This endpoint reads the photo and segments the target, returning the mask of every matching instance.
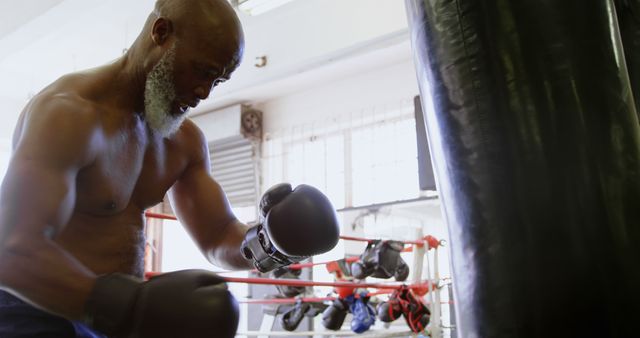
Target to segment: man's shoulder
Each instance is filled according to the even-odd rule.
[[[174,138],[174,142],[178,143],[181,152],[190,157],[192,161],[201,162],[203,157],[208,157],[208,146],[206,138],[201,129],[192,120],[187,118],[184,121],[180,127]]]
[[[42,122],[53,127],[78,129],[83,127],[90,128],[96,126],[100,120],[100,107],[93,102],[83,97],[76,92],[68,90],[46,90],[34,97],[28,105],[25,111],[25,118],[32,123]]]
[[[184,120],[179,129],[173,137],[174,141],[186,147],[191,148],[198,148],[206,144],[206,138],[204,134],[200,128],[192,120],[188,118]]]
[[[32,99],[24,110],[19,127],[14,135],[14,149],[28,152],[43,145],[52,152],[61,156],[67,153],[74,153],[84,159],[88,159],[93,151],[94,145],[99,144],[97,136],[101,135],[101,119],[99,106],[71,91],[62,91],[44,90]]]
[[[186,137],[192,140],[205,141],[205,137],[202,131],[193,120],[186,118],[180,128],[180,133],[182,133],[184,137]]]

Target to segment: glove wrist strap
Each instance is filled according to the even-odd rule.
[[[261,272],[267,272],[279,267],[286,266],[301,260],[305,257],[289,257],[279,252],[271,243],[264,229],[263,225],[260,224],[249,229],[246,234],[241,249],[245,258],[253,261],[255,268]]]

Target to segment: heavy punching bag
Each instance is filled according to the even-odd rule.
[[[449,228],[458,333],[463,337],[638,337],[640,310],[640,128],[635,110],[612,0],[405,0],[430,146],[444,212]]]
[[[636,113],[640,113],[640,21],[640,0],[614,0],[619,24],[620,33],[632,90],[635,103]]]

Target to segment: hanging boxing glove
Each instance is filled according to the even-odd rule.
[[[409,273],[409,268],[401,257],[400,254],[404,246],[402,242],[389,240],[375,240],[369,242],[359,261],[352,264],[351,269],[352,275],[357,279],[363,279],[369,276],[384,279],[394,277],[399,281],[405,281]]]
[[[354,298],[351,304],[350,309],[352,313],[353,317],[351,324],[351,328],[353,332],[357,333],[361,333],[367,331],[375,322],[376,315],[373,306],[369,302],[369,298],[365,296],[365,293],[362,293],[359,298]]]
[[[386,240],[375,243],[372,249],[373,252],[370,264],[374,266],[371,276],[373,277],[386,279],[395,276],[399,267],[404,262],[401,257],[400,254],[404,246],[402,242],[390,240]]]
[[[335,299],[332,303],[323,313],[322,317],[322,321],[323,325],[326,329],[335,331],[339,330],[342,326],[347,315],[348,311],[347,305],[344,300],[340,299]]]
[[[313,303],[308,303],[310,306],[309,310],[305,313],[306,318],[307,317],[313,318],[315,317],[319,314],[324,312],[328,307],[329,306],[325,304],[320,302],[311,302]]]
[[[281,325],[285,330],[290,331],[295,331],[301,322],[305,315],[310,309],[311,305],[307,303],[304,303],[298,300],[293,308],[283,314],[281,318]]]
[[[356,279],[360,279],[360,280],[364,279],[369,276],[374,272],[374,267],[371,265],[361,261],[356,261],[351,264],[351,268],[352,276]]]
[[[403,257],[398,257],[398,262],[396,271],[394,273],[394,277],[396,281],[405,281],[408,277],[410,272],[409,267],[402,258]]]
[[[417,333],[424,331],[430,320],[430,311],[422,299],[422,298],[417,297],[408,287],[404,286],[400,289],[399,297],[403,312],[403,315],[408,325],[412,331]]]
[[[280,267],[271,272],[271,276],[275,279],[298,279],[301,273],[301,269],[290,269],[286,267]],[[292,298],[305,293],[305,287],[302,286],[276,285],[276,288],[283,297]]]
[[[380,303],[377,309],[378,318],[382,321],[386,323],[392,322],[402,316],[402,308],[398,298],[397,291],[394,291],[389,297],[388,301]]]

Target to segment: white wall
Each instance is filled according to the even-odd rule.
[[[25,106],[27,102],[26,98],[22,100],[4,96],[5,95],[0,94],[0,101],[3,105],[0,105],[0,116],[2,116],[2,123],[0,123],[0,142],[7,142],[9,145],[12,138],[13,133],[19,114]]]
[[[412,61],[408,59],[409,55],[407,50],[407,59],[396,64],[387,65],[383,68],[351,76],[347,76],[342,79],[320,84],[307,90],[265,102],[256,106],[264,113],[264,131],[268,133],[275,132],[283,128],[322,121],[329,117],[396,102],[410,98],[418,94],[418,88]]]
[[[0,182],[2,181],[5,175],[8,168],[8,166],[11,154],[11,144],[10,140],[6,139],[0,139]]]
[[[3,110],[0,114],[4,119],[0,125],[0,183],[5,175],[11,155],[12,149],[12,137],[14,128],[17,121],[18,114],[5,114]],[[7,98],[0,95],[0,102],[3,102],[1,108],[8,112],[13,111],[21,111],[27,100],[16,100],[12,98]]]

